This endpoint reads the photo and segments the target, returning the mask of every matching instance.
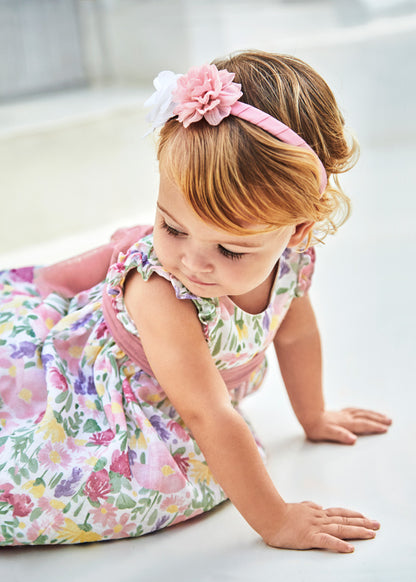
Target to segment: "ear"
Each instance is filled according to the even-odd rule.
[[[287,246],[290,247],[296,247],[300,245],[308,236],[310,232],[313,228],[315,224],[314,222],[303,222],[295,226],[295,230],[291,237]]]

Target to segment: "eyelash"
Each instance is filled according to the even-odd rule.
[[[242,258],[246,253],[237,253],[229,250],[225,248],[221,245],[218,245],[218,249],[221,254],[225,257],[231,260],[238,260]],[[184,233],[182,233],[169,225],[163,220],[162,223],[162,228],[171,236],[177,237]]]

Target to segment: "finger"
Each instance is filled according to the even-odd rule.
[[[340,553],[352,553],[354,550],[354,546],[347,542],[341,539],[325,533],[321,533],[314,536],[314,543],[312,547],[322,549],[324,549]]]
[[[363,517],[350,517],[344,516],[337,515],[333,516],[328,516],[328,525],[341,525],[359,527],[366,528],[372,530],[379,530],[380,526],[379,522]]]
[[[345,540],[373,539],[377,534],[374,530],[363,527],[350,525],[332,524],[325,527],[327,533],[340,539]]]
[[[348,423],[348,427],[353,433],[358,435],[375,434],[381,434],[387,432],[388,426],[384,424],[366,419],[356,418]]]
[[[380,422],[380,423],[389,425],[392,424],[392,419],[386,415],[381,413],[366,409],[350,408],[345,408],[344,411],[349,413],[355,416],[363,418],[367,418],[376,422]]]
[[[352,510],[344,508],[336,507],[333,507],[325,509],[326,514],[329,516],[337,516],[354,517],[365,518],[365,517],[362,513]]]
[[[327,428],[327,433],[325,437],[327,440],[344,444],[353,445],[356,441],[356,435],[346,428],[338,425],[329,425]]]

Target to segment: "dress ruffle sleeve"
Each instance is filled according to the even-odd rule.
[[[299,259],[298,266],[298,274],[297,283],[295,289],[295,297],[302,297],[308,292],[312,282],[312,277],[315,269],[316,253],[314,248],[310,247],[305,251],[298,255]]]
[[[217,319],[220,315],[217,298],[202,298],[193,294],[177,279],[161,265],[154,251],[152,233],[135,243],[124,253],[120,253],[117,261],[110,267],[107,277],[108,291],[112,298],[118,313],[118,318],[128,330],[137,335],[137,331],[124,306],[123,287],[126,276],[132,269],[136,269],[146,282],[154,274],[161,276],[172,284],[176,297],[181,300],[186,299],[191,300],[196,307],[199,319],[205,331],[207,325]]]

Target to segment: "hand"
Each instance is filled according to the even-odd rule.
[[[345,444],[354,444],[358,435],[365,435],[386,433],[392,421],[386,416],[382,414],[368,410],[353,408],[346,408],[340,411],[326,411],[322,412],[316,422],[310,424],[304,427],[306,435],[311,441],[333,441]]]
[[[367,519],[361,514],[347,509],[339,508],[324,509],[320,506],[311,502],[302,502],[304,503],[287,504],[285,513],[277,531],[263,538],[268,545],[280,548],[304,550],[309,549],[324,549],[342,553],[349,553],[354,551],[354,546],[344,540],[359,539],[371,539],[375,537],[375,531],[381,526],[378,522]]]

